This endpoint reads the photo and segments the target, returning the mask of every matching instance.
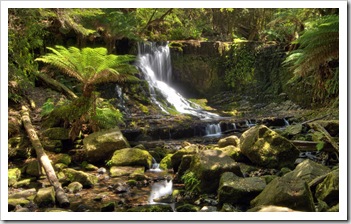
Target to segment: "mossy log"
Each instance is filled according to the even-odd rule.
[[[38,78],[39,78],[46,83],[49,87],[54,89],[58,91],[63,93],[65,95],[70,99],[74,99],[78,97],[71,91],[71,90],[61,83],[51,78],[45,74],[43,73],[39,73],[37,74]]]
[[[71,204],[70,203],[61,185],[58,180],[55,172],[52,166],[48,157],[45,152],[43,147],[33,126],[30,118],[28,109],[24,106],[22,106],[22,112],[21,110],[22,120],[23,124],[27,132],[29,138],[36,152],[37,157],[40,162],[41,165],[44,169],[47,177],[51,185],[54,187],[57,201],[61,207],[67,207]]]

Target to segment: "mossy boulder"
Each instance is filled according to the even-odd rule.
[[[43,136],[48,138],[52,140],[68,140],[70,139],[69,134],[69,129],[58,127],[52,127],[54,128],[49,128],[42,132]]]
[[[40,207],[53,207],[55,204],[55,191],[53,187],[48,187],[46,188],[42,188],[38,190],[37,194],[34,199],[34,202]]]
[[[135,207],[127,210],[127,212],[173,212],[173,210],[170,205],[154,204],[150,204],[152,205],[147,205]]]
[[[181,178],[190,167],[190,165],[192,161],[194,155],[184,155],[182,158],[181,163],[178,170],[177,175],[177,179]]]
[[[171,156],[172,158],[173,154],[167,154],[160,162],[159,168],[163,170],[167,170],[172,168]]]
[[[234,160],[238,162],[247,162],[248,160],[248,158],[241,152],[240,148],[233,145],[230,145],[220,148],[217,147],[213,149],[218,150],[219,150],[223,152]]]
[[[26,168],[25,169],[25,173],[31,176],[38,177],[41,175],[41,172],[38,160],[37,159],[33,159],[35,160],[32,160],[25,164]]]
[[[140,170],[139,172],[142,173],[143,174],[145,169],[144,167],[140,167],[122,166],[112,166],[110,169],[110,176],[113,177],[129,176],[134,173],[136,173],[139,171],[136,170]]]
[[[220,181],[218,192],[218,200],[221,205],[225,203],[236,205],[238,204],[245,205],[249,204],[251,200],[255,198],[258,194],[262,192],[266,186],[265,180],[259,177],[255,177],[241,178],[230,172],[227,172],[222,174]]]
[[[62,163],[68,166],[71,162],[72,161],[71,156],[67,155],[69,154],[65,154],[59,153],[61,154],[55,154],[52,159],[52,162],[53,164]]]
[[[242,177],[243,175],[238,164],[232,159],[226,155],[222,152],[217,150],[203,150],[198,153],[193,155],[193,158],[190,165],[189,171],[193,172],[200,181],[200,193],[216,193],[217,189],[218,189],[220,177],[223,173],[228,172],[233,172],[236,176]]]
[[[302,162],[303,163],[298,164],[294,170],[284,175],[291,178],[300,178],[304,180],[308,183],[318,176],[321,176],[330,172],[330,168],[327,167],[308,159],[307,159]]]
[[[18,168],[11,168],[13,169],[8,169],[8,186],[14,186],[19,179],[20,179],[21,175],[21,170]]]
[[[77,171],[73,169],[69,168],[67,168],[63,170],[63,172],[68,180],[71,182],[78,182],[82,184],[84,188],[85,187],[92,187],[98,182],[98,178],[94,175],[86,173],[82,171]]]
[[[15,209],[17,205],[24,206],[30,203],[30,201],[28,199],[24,198],[9,198],[8,201],[8,211],[13,211]]]
[[[118,128],[117,128],[107,130],[95,132],[87,136],[83,141],[84,146],[83,147],[86,153],[86,160],[91,163],[100,162],[104,162],[109,159],[110,159],[113,154],[116,150],[125,148],[130,147],[129,143]]]
[[[242,153],[253,163],[266,168],[277,168],[279,169],[283,167],[294,168],[294,164],[299,155],[299,151],[290,141],[285,138],[281,136],[276,132],[270,129],[264,125],[258,125],[244,132],[240,138],[240,148]]]
[[[174,172],[178,172],[178,169],[181,163],[183,155],[195,154],[199,152],[200,150],[198,146],[196,145],[188,145],[174,153],[171,158],[172,167],[174,171]]]
[[[125,149],[117,150],[114,152],[110,162],[112,166],[142,166],[148,169],[152,166],[152,161],[153,157],[151,155],[148,151],[135,148],[123,148]]]
[[[278,177],[272,180],[260,194],[250,202],[251,207],[256,207],[264,205],[271,205],[287,207],[299,211],[314,212],[315,210],[313,198],[312,194],[308,185],[305,181],[300,178],[291,178],[283,176],[284,177]]]
[[[48,151],[54,152],[58,152],[62,150],[63,145],[61,140],[57,140],[49,139],[48,137],[44,137],[41,141],[41,143],[44,149]]]
[[[335,205],[339,203],[339,169],[336,169],[329,173],[322,183],[321,183],[317,186],[315,195],[317,199],[326,202],[329,207],[335,206]]]
[[[240,140],[237,136],[233,135],[231,136],[229,136],[225,138],[219,140],[218,143],[218,147],[221,148],[231,145],[232,146],[239,147],[240,141]]]
[[[67,188],[70,193],[76,193],[82,190],[83,189],[83,185],[81,183],[77,182],[74,182],[70,183],[67,187]]]

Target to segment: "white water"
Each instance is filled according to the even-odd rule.
[[[148,42],[146,43],[138,43],[138,55],[137,66],[145,77],[145,79],[149,84],[151,95],[152,101],[161,108],[162,111],[168,114],[166,107],[159,102],[156,98],[156,91],[160,92],[168,102],[169,104],[173,105],[176,110],[181,113],[194,115],[202,119],[208,119],[219,118],[219,115],[209,112],[203,111],[199,105],[190,102],[170,86],[172,77],[172,70],[171,61],[170,50],[167,44],[161,45],[159,46],[155,43]]]
[[[217,136],[221,135],[222,131],[221,130],[220,124],[207,124],[206,129],[206,136]]]
[[[166,196],[172,194],[173,190],[173,184],[172,180],[162,180],[164,181],[156,182],[152,185],[152,186],[150,195],[148,201],[149,204],[155,204],[158,202],[154,202],[154,199],[161,198],[159,197]]]

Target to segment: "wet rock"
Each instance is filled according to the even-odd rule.
[[[104,203],[106,204],[102,205],[101,210],[101,212],[113,212],[115,209],[115,203],[113,202],[107,202],[109,203]]]
[[[339,169],[336,169],[329,173],[322,183],[321,183],[317,186],[315,195],[317,199],[325,202],[330,207],[334,206],[339,203]]]
[[[183,205],[177,206],[176,209],[177,212],[197,212],[201,209],[199,207],[194,205],[189,204],[185,204]]]
[[[243,133],[240,139],[240,147],[241,151],[245,156],[249,158],[252,163],[265,167],[270,168],[279,168],[285,167],[294,168],[294,163],[299,155],[298,149],[285,138],[279,135],[279,134],[263,125],[259,125],[251,128]]]
[[[13,211],[16,207],[17,205],[24,206],[30,203],[30,201],[24,198],[9,198],[8,201],[8,211]]]
[[[242,177],[243,175],[238,164],[232,159],[226,155],[222,152],[217,150],[204,150],[194,155],[190,166],[191,166],[189,170],[195,173],[195,175],[200,181],[200,191],[203,193],[215,193],[218,189],[220,177],[223,173],[228,172],[232,172],[238,176]]]
[[[153,158],[148,151],[143,150],[134,148],[124,148],[126,149],[116,150],[113,154],[113,155],[111,159],[111,165],[114,166],[142,166],[146,168],[147,169],[151,168],[152,164],[152,158]]]
[[[227,172],[222,174],[220,181],[218,192],[218,196],[219,204],[229,203],[230,204],[243,204],[241,205],[249,204],[251,200],[262,192],[266,186],[265,182],[262,178],[256,177],[241,178],[230,172]]]
[[[145,175],[144,176],[145,168],[143,167],[139,167],[141,168],[137,168],[129,175],[129,179],[134,179],[138,181],[141,181],[147,179]]]
[[[96,171],[100,174],[103,174],[107,172],[106,168],[102,167],[101,167]]]
[[[213,206],[205,206],[201,208],[199,212],[217,212],[217,207]]]
[[[178,170],[177,175],[177,179],[180,179],[190,167],[191,161],[192,163],[193,155],[184,155],[182,158],[181,163]]]
[[[71,162],[72,161],[71,157],[67,154],[60,154],[62,153],[54,155],[52,159],[51,159],[53,163],[53,164],[62,163],[68,166]]]
[[[92,164],[88,163],[83,167],[83,168],[88,171],[97,171],[99,168]]]
[[[64,128],[58,127],[52,127],[54,128],[49,128],[42,132],[43,136],[48,138],[52,140],[69,140],[69,130]]]
[[[36,190],[35,188],[31,188],[31,189],[22,190],[22,191],[9,195],[9,198],[26,198],[34,196],[36,194]]]
[[[37,194],[34,199],[34,202],[40,207],[51,207],[55,205],[55,191],[53,187],[48,187],[46,188],[42,188],[38,190]]]
[[[265,205],[271,205],[282,206],[288,207],[295,210],[311,212],[315,210],[312,194],[307,183],[303,180],[299,178],[291,178],[283,176],[273,179],[259,195],[254,199],[250,203],[251,207],[255,207]]]
[[[128,176],[135,172],[138,169],[142,169],[144,173],[144,167],[139,167],[123,166],[112,166],[110,169],[110,175],[111,177],[115,177]]]
[[[219,140],[218,143],[218,147],[221,148],[231,145],[237,147],[239,147],[240,141],[240,140],[237,136],[233,135],[231,136],[229,136],[225,138]]]
[[[37,159],[33,159],[35,160],[32,160],[25,164],[26,168],[25,169],[25,173],[32,176],[37,177],[39,177],[41,174],[40,166],[39,165],[39,161],[38,163]]]
[[[99,162],[103,162],[110,159],[113,154],[116,150],[125,148],[129,147],[129,143],[118,128],[95,132],[86,137],[83,141],[84,145],[84,149],[86,153],[86,160],[92,163]]]
[[[171,157],[174,155],[172,154],[167,154],[160,162],[159,168],[163,170],[167,170],[172,168]]]
[[[308,159],[307,159],[302,162],[303,163],[298,164],[294,170],[285,174],[286,177],[295,178],[300,178],[304,180],[308,183],[314,179],[319,176],[321,176],[330,172],[330,168],[327,167]]]
[[[219,150],[223,152],[235,161],[240,162],[245,162],[249,161],[247,157],[241,152],[240,148],[233,145],[229,145],[221,148],[215,148],[215,150]]]
[[[67,188],[70,193],[76,193],[82,190],[83,189],[83,185],[81,183],[77,182],[74,182],[70,183],[67,187]]]
[[[82,184],[84,188],[85,187],[91,187],[95,185],[98,181],[98,178],[95,176],[91,174],[86,173],[82,171],[77,171],[73,169],[69,168],[67,168],[62,171],[70,182],[78,182]]]
[[[150,205],[148,205],[140,206],[128,209],[127,212],[173,212],[173,210],[170,205],[154,204]]]
[[[21,175],[21,170],[18,168],[11,168],[13,169],[8,169],[8,186],[14,186],[19,179],[20,179]]]
[[[174,198],[173,198],[172,194],[168,194],[170,195],[165,195],[158,198],[153,199],[154,202],[165,203],[172,203],[174,202]]]
[[[181,163],[182,159],[182,158],[184,155],[195,154],[199,152],[200,150],[200,148],[196,145],[189,145],[179,150],[172,155],[171,159],[172,167],[174,171],[174,172],[178,172],[178,169]]]

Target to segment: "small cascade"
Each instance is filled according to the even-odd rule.
[[[253,123],[251,123],[253,122],[249,119],[245,121],[247,127],[251,127],[257,125]]]
[[[118,106],[122,108],[125,108],[125,103],[123,95],[123,91],[121,87],[118,85],[116,85],[115,90],[117,94],[117,98],[119,99],[119,103]]]
[[[232,123],[233,127],[233,130],[237,130],[237,127],[235,123]]]
[[[206,129],[206,136],[218,136],[222,134],[220,133],[222,133],[220,124],[219,123],[217,124],[207,124]]]
[[[172,194],[173,190],[173,184],[172,180],[161,180],[163,181],[156,182],[153,184],[151,190],[150,195],[148,199],[148,203],[151,204],[155,204],[160,202],[155,202],[154,199],[158,199],[165,196],[170,195]]]
[[[284,118],[283,119],[283,120],[285,124],[285,126],[289,126],[290,125],[288,121]]]
[[[162,172],[162,171],[159,167],[159,163],[156,163],[158,162],[154,159],[156,158],[153,158],[152,165],[150,169],[148,170],[151,172]]]

